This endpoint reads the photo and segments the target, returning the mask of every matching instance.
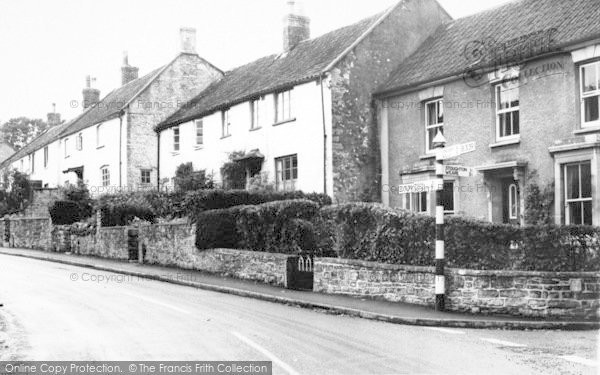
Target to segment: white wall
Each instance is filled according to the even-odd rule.
[[[177,166],[192,161],[196,170],[204,170],[208,173],[213,173],[215,180],[220,181],[220,168],[228,159],[229,152],[238,151],[249,151],[257,149],[265,156],[262,171],[268,172],[270,181],[275,183],[275,158],[295,154],[298,158],[298,178],[296,189],[308,192],[323,192],[324,165],[323,146],[323,117],[321,97],[321,89],[318,80],[294,87],[292,91],[292,110],[295,121],[274,126],[274,94],[268,94],[260,101],[260,129],[250,131],[251,120],[250,103],[246,102],[230,108],[230,137],[222,138],[221,125],[221,112],[214,113],[204,118],[204,145],[200,148],[195,147],[196,129],[194,122],[180,124],[180,152],[173,152],[173,129],[168,129],[162,132],[160,138],[160,175],[161,179],[174,177]],[[324,81],[325,112],[328,136],[328,154],[331,155],[331,93]],[[328,193],[331,194],[332,178],[331,156],[328,156]]]

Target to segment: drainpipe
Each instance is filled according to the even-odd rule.
[[[158,131],[157,134],[157,191],[160,191],[160,139],[161,131]]]
[[[323,75],[321,75],[320,78],[321,101],[322,113],[323,137],[323,155],[324,159],[323,164],[324,169],[323,172],[323,179],[324,177],[323,188],[324,194],[327,194],[327,134],[326,130],[325,107],[324,98],[323,79]]]
[[[123,187],[122,186],[122,133],[123,117],[125,113],[126,112],[122,111],[119,118],[120,122],[119,129],[119,188]]]

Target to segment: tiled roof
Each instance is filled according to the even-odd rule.
[[[328,33],[316,38],[307,40],[300,43],[286,55],[270,55],[234,69],[226,73],[222,79],[214,83],[171,116],[155,128],[161,130],[214,112],[262,95],[299,84],[319,77],[327,67],[346,51],[354,43],[374,26],[395,7],[388,10],[349,26]]]
[[[471,16],[451,21],[441,26],[407,59],[390,75],[390,79],[378,90],[379,94],[391,91],[401,90],[445,78],[463,74],[469,67],[471,60],[466,58],[478,51],[468,51],[471,55],[464,52],[475,41],[486,41],[493,40],[498,44],[505,43],[538,31],[554,29],[552,49],[568,46],[582,41],[600,38],[600,0],[518,0]],[[493,54],[484,54],[484,60],[476,65],[480,68],[493,66],[494,62],[492,58],[485,59]]]
[[[145,86],[151,82],[164,67],[161,67],[112,91],[107,95],[95,106],[90,108],[72,120],[63,124],[52,127],[37,137],[0,164],[0,169],[11,163],[22,158],[32,152],[36,151],[49,144],[63,137],[77,132],[101,122],[106,121],[118,116],[120,111],[125,107],[128,102],[136,97]]]

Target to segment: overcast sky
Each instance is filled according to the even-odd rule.
[[[80,100],[87,73],[97,78],[96,86],[103,96],[120,85],[120,71],[123,50],[128,50],[130,64],[140,68],[140,76],[170,61],[178,50],[178,30],[182,25],[197,28],[197,47],[200,55],[223,70],[227,70],[266,55],[280,51],[282,43],[282,20],[286,0],[50,0],[0,0],[0,124],[12,117],[22,116],[45,119],[54,101],[64,119],[69,119],[81,112],[81,108],[70,108],[70,100]],[[305,0],[306,13],[311,17],[311,32],[314,37],[377,13],[394,4],[397,0]],[[507,0],[438,0],[453,18],[459,18],[507,2]]]

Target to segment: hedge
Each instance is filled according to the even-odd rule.
[[[78,203],[74,201],[68,200],[60,200],[54,202],[49,208],[49,212],[53,225],[69,225],[79,221],[81,219],[80,214],[80,208]]]
[[[145,206],[132,203],[116,203],[114,204],[110,203],[100,205],[99,209],[101,213],[101,224],[103,227],[124,226],[129,225],[132,220],[136,217],[145,221],[155,223],[156,216],[152,210]]]
[[[579,271],[598,271],[600,267],[600,228],[585,226],[566,226],[544,225],[520,227],[510,225],[489,223],[463,217],[446,217],[445,234],[446,264],[451,267],[484,270]],[[432,217],[365,203],[352,203],[322,208],[320,216],[321,224],[320,242],[330,245],[339,257],[397,264],[420,265],[433,265],[434,255],[435,223]]]
[[[206,211],[201,213],[196,216],[196,247],[201,250],[217,248],[244,248],[242,238],[237,230],[236,223],[239,213],[243,208],[243,206],[231,207],[233,208]]]

